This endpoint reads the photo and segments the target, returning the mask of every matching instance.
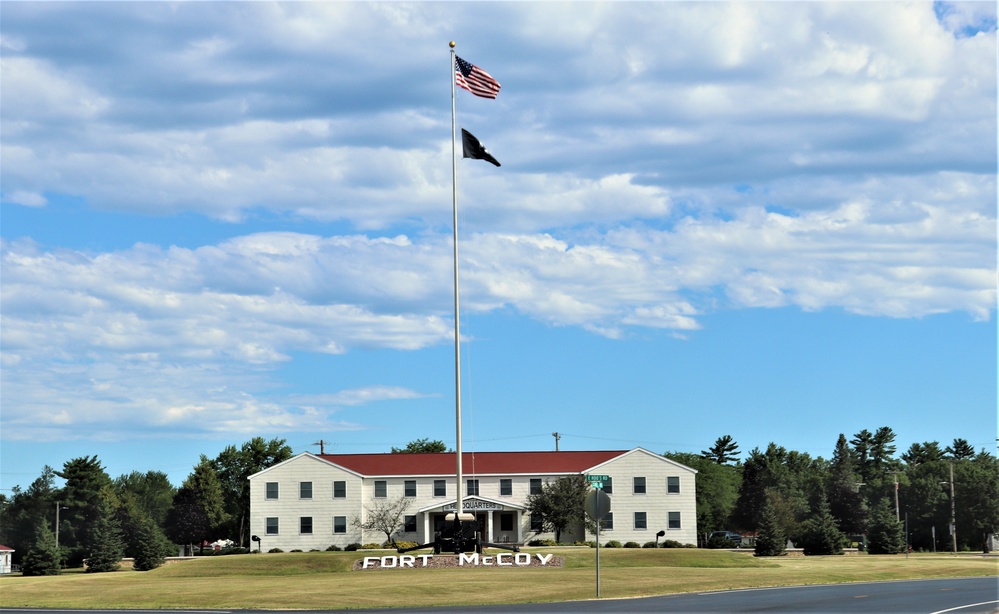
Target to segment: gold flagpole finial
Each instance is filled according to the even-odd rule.
[[[449,47],[453,49],[456,45],[456,42],[454,41],[450,41],[449,43]]]

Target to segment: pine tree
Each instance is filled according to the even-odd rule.
[[[843,554],[843,548],[844,536],[837,526],[836,519],[832,516],[828,502],[823,496],[819,501],[817,513],[804,523],[801,544],[804,555],[822,555]]]
[[[718,464],[722,465],[738,460],[739,446],[729,434],[718,438],[713,446],[707,450],[702,450],[701,455],[704,458],[709,459]]]
[[[835,519],[840,530],[849,533],[862,533],[865,527],[867,511],[864,499],[859,490],[861,482],[859,474],[855,470],[853,457],[845,436],[840,433],[829,469],[826,493],[830,512]]]
[[[765,498],[761,513],[754,552],[756,556],[779,556],[785,553],[786,536],[781,529],[779,520],[769,493]]]
[[[58,575],[61,570],[60,554],[56,546],[54,533],[48,527],[44,520],[38,520],[35,529],[35,541],[26,554],[22,561],[22,575],[29,576]]]
[[[882,499],[873,508],[868,537],[869,543],[868,548],[869,554],[897,554],[904,551],[905,543],[904,526],[896,517],[891,505],[887,499]]]
[[[154,569],[162,565],[165,561],[165,548],[168,544],[161,530],[149,516],[144,516],[136,521],[136,540],[133,568],[138,571],[146,571]]]
[[[97,514],[91,534],[91,541],[88,548],[87,572],[94,573],[117,571],[124,553],[125,545],[122,533],[115,512],[113,502],[113,492],[109,486],[102,490],[102,497],[97,507]]]

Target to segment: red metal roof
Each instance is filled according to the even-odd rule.
[[[463,452],[463,474],[469,475],[504,474],[567,474],[578,473],[626,453],[627,449],[614,451],[477,452]],[[454,475],[456,471],[456,453],[437,453],[327,454],[316,456],[365,476]]]

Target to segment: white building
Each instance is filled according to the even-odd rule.
[[[383,543],[384,533],[361,530],[354,522],[379,504],[404,498],[411,503],[404,513],[404,528],[393,535],[396,540],[431,543],[447,512],[455,510],[455,453],[409,454],[302,454],[250,476],[251,511],[250,532],[260,538],[262,550],[324,550],[331,545],[343,547],[353,543]],[[528,495],[541,489],[545,482],[572,475],[595,474],[610,476],[603,489],[611,495],[611,512],[600,528],[600,541],[654,542],[658,531],[665,530],[665,539],[696,545],[695,470],[647,450],[637,448],[627,451],[490,452],[463,453],[464,511],[476,514],[482,542],[523,544],[532,539],[555,538],[551,533],[537,534],[525,506]],[[579,526],[561,533],[562,543],[594,539]]]
[[[6,546],[0,545],[0,574],[7,574],[12,572],[12,554],[16,551]]]

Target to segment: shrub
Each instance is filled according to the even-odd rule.
[[[640,548],[640,544],[636,542],[632,541],[629,541],[624,544],[623,548]]]
[[[611,548],[621,548],[622,546],[621,542],[616,540],[612,540],[605,543],[604,547]]]
[[[293,549],[289,552],[296,553],[300,553],[304,551],[301,549]]]
[[[355,551],[359,549],[361,549],[361,544],[356,542],[347,545],[344,549],[346,551]]]
[[[538,546],[549,547],[553,547],[558,545],[557,541],[550,539],[535,539],[528,542],[528,546],[532,546],[536,547]]]
[[[706,548],[711,549],[730,549],[735,547],[732,541],[724,537],[716,536],[709,539],[706,544]]]
[[[331,552],[342,551],[342,548],[334,544],[335,545],[330,545],[326,550],[326,551]]]
[[[656,542],[654,541],[650,541],[643,544],[642,543],[642,548],[656,548],[658,547]]]
[[[687,545],[679,542],[675,540],[664,540],[659,547],[664,548],[679,548],[690,547]]]
[[[272,553],[280,553],[284,552],[282,549],[278,548],[272,548],[267,552]]]
[[[400,540],[396,542],[396,548],[400,549],[411,548],[419,545],[418,543],[413,541]]]
[[[382,545],[375,543],[366,543],[361,546],[362,549],[370,550],[371,549],[382,549]]]

